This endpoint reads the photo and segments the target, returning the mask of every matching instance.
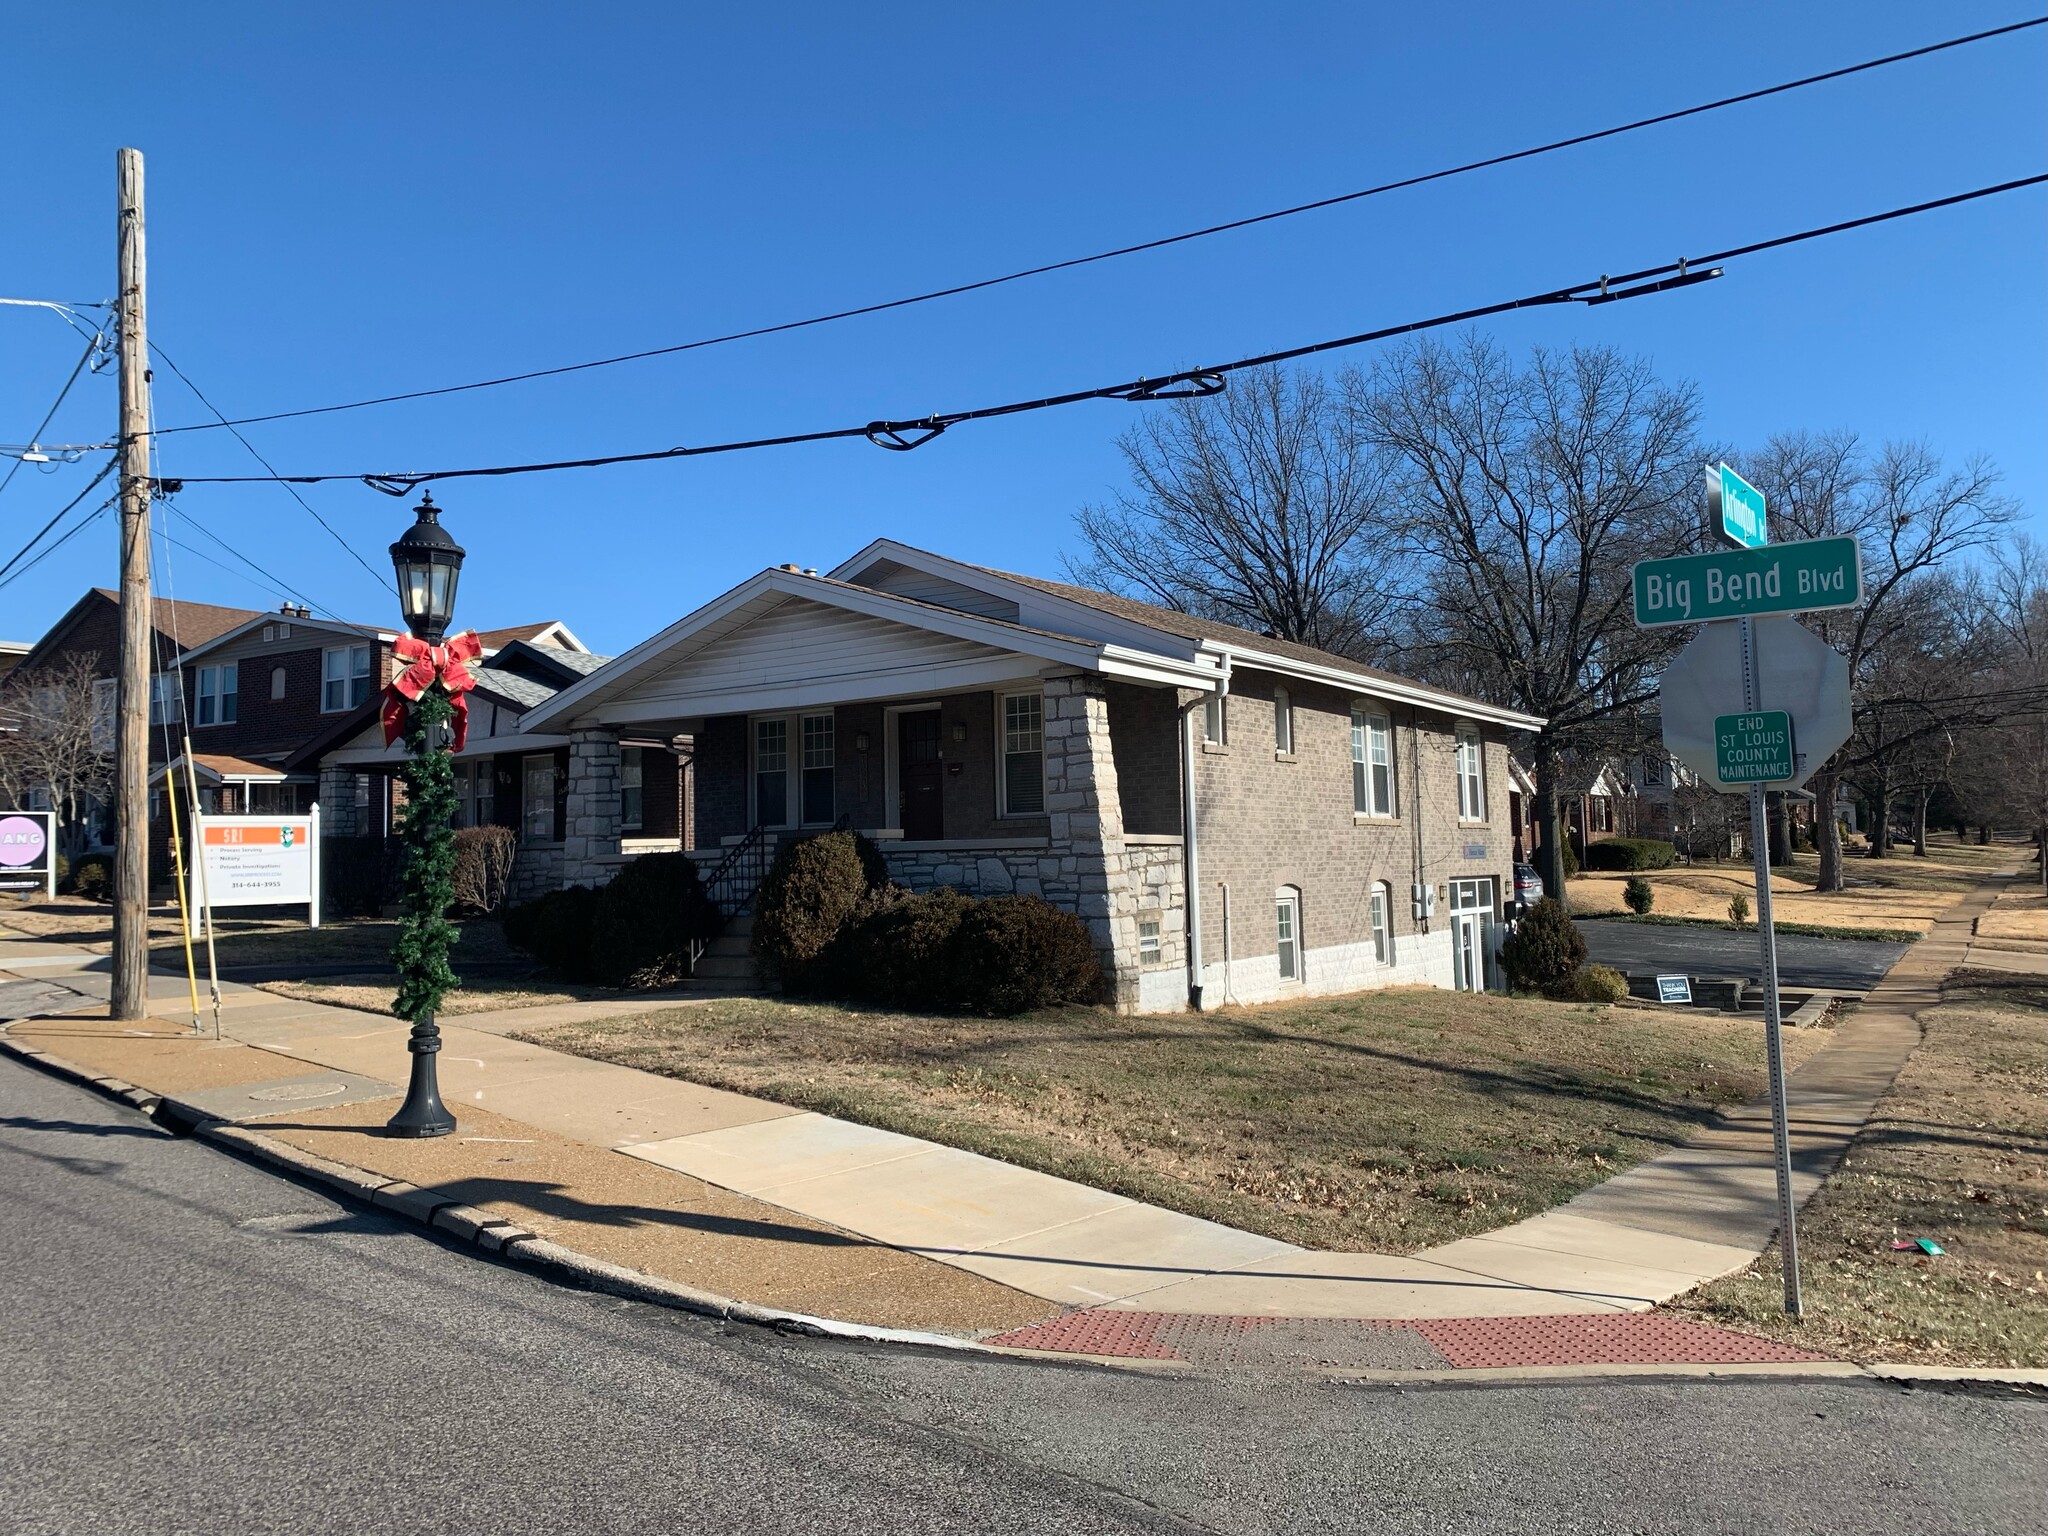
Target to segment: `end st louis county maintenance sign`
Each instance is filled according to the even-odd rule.
[[[1788,782],[1797,777],[1790,713],[1783,711],[1764,711],[1716,716],[1715,722],[1715,762],[1718,779],[1727,784],[1773,783]]]
[[[1844,536],[1740,550],[1730,550],[1638,562],[1633,568],[1635,620],[1639,627],[1654,627],[1853,606],[1861,601],[1861,568],[1857,539]]]

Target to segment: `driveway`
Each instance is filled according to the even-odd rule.
[[[1759,949],[1755,935],[1704,927],[1639,923],[1608,919],[1583,921],[1578,926],[1586,941],[1590,959],[1630,973],[1759,978]],[[1780,985],[1845,990],[1868,990],[1907,951],[1907,944],[1833,939],[1781,934],[1777,940]]]

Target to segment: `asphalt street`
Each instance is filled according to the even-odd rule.
[[[1635,974],[1683,974],[1716,977],[1760,977],[1757,935],[1705,927],[1640,923],[1605,919],[1579,922],[1591,960]],[[1820,938],[1779,933],[1777,940],[1780,983],[1789,986],[1862,991],[1871,988],[1908,949],[1906,944]]]
[[[1508,1386],[1353,1386],[1281,1376],[1185,1379],[792,1339],[557,1287],[292,1183],[27,1067],[0,1059],[0,1526],[11,1532],[385,1533],[946,1532],[1913,1532],[2034,1532],[2048,1491],[2048,1401],[2011,1395],[1902,1389],[1867,1381],[1639,1379]]]

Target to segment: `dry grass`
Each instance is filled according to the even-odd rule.
[[[1009,1020],[924,1016],[739,998],[531,1031],[520,1037],[578,1054],[752,1094],[953,1145],[1306,1246],[1407,1252],[1540,1211],[1687,1138],[1725,1105],[1749,1098],[1764,1086],[1760,1031],[1750,1018],[1591,1007],[1418,989],[1211,1014],[1132,1018],[1077,1007]],[[1798,1030],[1786,1042],[1795,1062],[1824,1042],[1824,1031]]]
[[[1845,860],[1845,874],[1854,884],[1845,892],[1817,893],[1817,857],[1810,853],[1796,854],[1792,868],[1772,873],[1774,916],[1780,921],[1852,928],[1889,928],[1925,934],[1942,911],[1987,875],[2010,867],[2016,854],[2012,847],[1959,844],[1952,837],[1929,843],[1930,855],[1921,859],[1908,849],[1877,860],[1856,857]],[[1702,862],[1643,874],[1655,890],[1655,915],[1726,920],[1730,897],[1739,893],[1754,897],[1753,867],[1747,862]],[[1574,914],[1626,912],[1622,896],[1628,873],[1584,872],[1567,883],[1567,901]]]
[[[1979,937],[2042,942],[2048,942],[2048,897],[2035,892],[2011,891],[1999,897],[1992,907],[1977,920],[1976,932]]]
[[[1806,1320],[1795,1325],[1779,1311],[1782,1280],[1775,1249],[1749,1270],[1696,1291],[1676,1305],[1707,1320],[1780,1337],[1855,1359],[2003,1367],[2048,1367],[2048,1046],[2048,979],[1978,971],[1951,977],[1941,1006],[1922,1015],[1924,1040],[1833,1176],[1801,1215],[1800,1240]],[[1949,1251],[1942,1258],[1892,1250],[1890,1244],[1929,1237]]]
[[[621,990],[559,982],[539,973],[529,975],[464,977],[462,988],[447,995],[437,1013],[442,1018],[564,1003],[610,999],[622,1007],[634,1006],[632,993]],[[363,974],[298,981],[257,982],[257,988],[283,996],[326,1005],[349,1008],[390,1016],[396,983],[389,975]]]

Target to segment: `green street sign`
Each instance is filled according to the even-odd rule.
[[[1845,536],[1644,561],[1632,567],[1635,621],[1640,628],[1855,606],[1862,599],[1860,553],[1856,538]]]
[[[1717,776],[1724,783],[1768,783],[1792,781],[1796,776],[1791,715],[1784,711],[1764,711],[1715,716],[1715,763]]]
[[[1766,546],[1765,495],[1723,463],[1707,470],[1709,512],[1710,523],[1717,535],[1738,548],[1753,549]]]

